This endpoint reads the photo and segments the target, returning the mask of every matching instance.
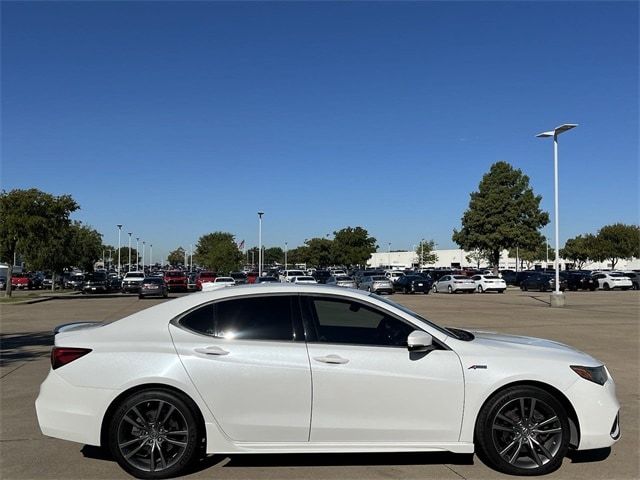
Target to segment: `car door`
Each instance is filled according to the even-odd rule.
[[[272,294],[234,297],[203,305],[172,321],[169,328],[175,347],[188,374],[221,428],[228,437],[238,442],[308,442],[311,413],[311,379],[310,366],[299,317],[298,296]]]
[[[310,438],[311,442],[455,442],[459,440],[464,394],[464,383],[461,363],[456,353],[439,344],[437,349],[426,354],[410,353],[407,347],[407,337],[416,327],[377,307],[347,298],[322,295],[303,296],[303,311],[313,382],[313,410]]]

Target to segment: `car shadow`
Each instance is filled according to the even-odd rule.
[[[51,353],[49,348],[44,349],[41,347],[49,347],[53,346],[54,340],[54,334],[50,331],[44,332],[0,334],[0,366],[7,366],[19,362],[33,360],[48,356]]]
[[[574,450],[570,450],[567,454],[567,458],[571,460],[572,463],[587,463],[603,461],[609,457],[612,450],[610,446],[605,448],[595,449],[579,451]]]

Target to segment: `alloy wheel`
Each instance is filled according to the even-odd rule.
[[[494,446],[500,457],[513,466],[520,469],[534,469],[542,467],[554,459],[559,453],[563,439],[563,433],[562,424],[558,415],[551,406],[539,399],[530,397],[520,397],[507,402],[494,416],[492,424],[492,437]]]
[[[187,450],[189,434],[189,426],[184,416],[177,407],[166,400],[158,399],[150,399],[138,403],[131,407],[122,417],[118,426],[117,435],[117,442],[120,453],[131,466],[139,470],[150,472],[160,472],[169,468],[179,462]]]

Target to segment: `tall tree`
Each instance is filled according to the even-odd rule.
[[[12,190],[8,192],[4,191],[0,192],[0,257],[12,266],[15,253],[21,253],[31,268],[37,269],[42,268],[57,271],[67,262],[68,234],[70,224],[69,215],[80,207],[70,195],[55,196],[33,188],[26,190]],[[7,295],[11,297],[11,277],[12,269],[8,268]]]
[[[284,263],[284,250],[279,247],[272,247],[264,249],[264,255],[263,264],[269,266],[267,265],[272,265],[276,263]]]
[[[232,234],[225,232],[213,232],[200,237],[196,246],[195,255],[198,263],[221,274],[227,274],[233,271],[238,270],[243,259],[243,254],[239,249]]]
[[[342,229],[334,232],[333,247],[333,259],[336,265],[343,265],[347,266],[364,265],[377,248],[375,237],[370,236],[366,229],[359,226],[354,228],[348,227]]]
[[[469,263],[475,263],[477,268],[480,269],[481,263],[485,262],[489,262],[489,254],[485,251],[477,249],[468,254],[465,258]]]
[[[501,251],[518,246],[525,249],[534,247],[540,236],[539,229],[549,223],[549,215],[540,209],[541,196],[536,196],[529,184],[529,178],[506,162],[497,162],[491,166],[489,172],[484,175],[477,191],[470,194],[470,203],[462,218],[460,230],[453,230],[452,240],[465,250],[479,250],[488,252],[491,265],[497,270]]]
[[[131,249],[131,265],[128,266],[131,270],[136,268],[131,266],[136,265],[140,262],[141,258],[139,253],[134,246]],[[121,246],[120,251],[121,264],[124,265],[129,263],[129,246]],[[118,254],[118,248],[114,248],[112,254],[117,264]],[[181,260],[184,261],[184,253]]]
[[[567,240],[564,247],[560,249],[559,253],[562,258],[572,261],[577,269],[582,269],[587,261],[591,258],[593,241],[593,235],[587,235],[585,236],[579,235],[575,237]]]
[[[98,231],[79,221],[74,221],[69,229],[70,259],[69,266],[77,266],[86,271],[92,271],[95,263],[101,258],[102,252],[102,236]]]
[[[333,240],[317,237],[306,240],[305,244],[307,248],[306,251],[307,257],[304,261],[309,264],[319,268],[326,267],[335,263],[333,256]]]
[[[422,240],[418,245],[416,249],[416,253],[418,257],[420,265],[433,264],[438,260],[437,254],[433,251],[436,245],[434,240]]]
[[[597,236],[597,245],[599,252],[599,256],[605,258],[611,262],[611,267],[613,270],[620,259],[640,258],[640,227],[636,225],[628,225],[620,223],[610,225],[606,225],[599,230]]]
[[[186,265],[185,258],[185,249],[180,246],[178,248],[170,252],[168,256],[168,261],[171,266]]]

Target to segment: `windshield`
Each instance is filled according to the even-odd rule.
[[[144,273],[140,272],[141,273],[137,273],[133,272],[135,273],[128,273],[124,276],[127,278],[144,278]]]
[[[185,275],[184,273],[180,272],[167,272],[166,271],[165,276],[170,277],[184,277]]]
[[[454,275],[453,278],[459,280],[466,280],[467,278],[466,276],[458,275]]]
[[[398,309],[418,320],[434,328],[440,332],[453,337],[457,339],[461,339],[459,335],[452,330],[447,329],[435,324],[430,321],[419,315],[413,311],[397,303],[384,297],[377,295],[373,293],[370,293],[369,296]]]
[[[492,275],[487,275],[483,277],[486,279],[499,279],[499,277]]]
[[[610,273],[609,276],[612,277],[623,277],[625,276],[621,273]]]
[[[388,279],[386,277],[382,276],[373,276],[372,279],[374,281],[387,281]]]
[[[315,279],[313,277],[307,276],[299,276],[298,278],[297,276],[297,281],[311,281],[315,282]]]

